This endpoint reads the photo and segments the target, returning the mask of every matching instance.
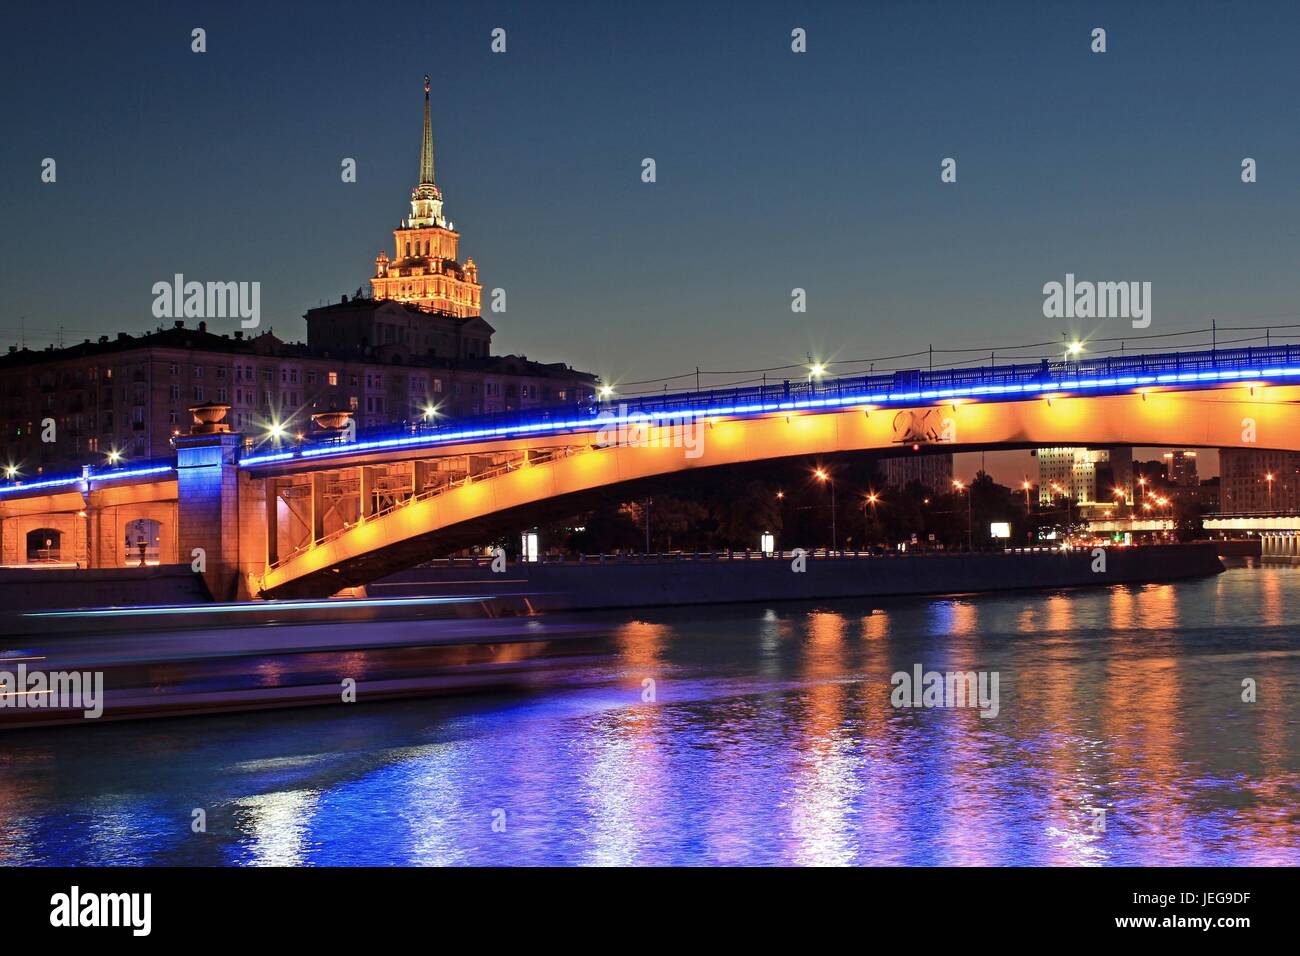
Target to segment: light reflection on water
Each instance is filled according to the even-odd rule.
[[[1300,580],[1293,568],[1236,568],[1212,580],[1137,588],[889,602],[676,609],[608,617],[609,654],[551,688],[470,697],[13,733],[0,736],[0,861],[13,864],[154,863],[242,864],[755,863],[818,864],[1300,864],[1300,729],[1300,613],[1285,600]],[[896,710],[889,705],[890,675],[918,663],[935,670],[996,670],[1000,676],[1000,715],[986,721],[973,710]],[[1258,702],[1241,702],[1242,679],[1258,681]],[[207,833],[191,832],[192,809],[207,813]],[[1096,811],[1105,809],[1105,832],[1095,829]]]

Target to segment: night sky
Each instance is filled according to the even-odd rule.
[[[263,324],[289,340],[304,337],[303,311],[365,284],[417,181],[423,74],[433,75],[437,183],[485,289],[505,288],[509,311],[492,316],[496,350],[567,362],[624,384],[692,371],[772,368],[814,357],[843,365],[937,346],[977,348],[1134,334],[1126,320],[1071,323],[1042,317],[1042,284],[1065,276],[1153,283],[1153,334],[1220,326],[1300,323],[1296,300],[1300,142],[1297,4],[1161,3],[400,4],[321,3],[302,5],[224,3],[34,4],[7,7],[0,35],[5,134],[0,140],[0,339],[36,345],[153,328],[151,285],[180,271],[189,279],[261,281]],[[1257,159],[1259,182],[1241,183],[1242,157]],[[942,158],[958,160],[958,182],[940,183]],[[791,288],[807,289],[807,314],[791,313]],[[1108,52],[1090,52],[1090,30],[1106,28]],[[206,28],[208,53],[190,52],[192,28]],[[807,29],[808,53],[791,53],[792,28]],[[492,28],[507,30],[507,53],[490,52]],[[40,182],[42,158],[57,160],[57,183]],[[357,159],[358,183],[340,181],[343,158]],[[656,159],[658,182],[641,182],[642,158]]]

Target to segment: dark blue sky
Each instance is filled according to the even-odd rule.
[[[1300,127],[1297,113],[1296,4],[1142,3],[406,4],[402,3],[10,5],[0,32],[5,134],[0,140],[0,339],[16,342],[20,316],[38,346],[64,326],[65,340],[153,327],[151,284],[171,277],[262,282],[263,323],[287,339],[303,336],[302,311],[362,285],[402,215],[417,174],[423,73],[433,74],[438,184],[485,287],[507,289],[509,311],[492,317],[498,350],[569,362],[625,383],[694,369],[746,369],[802,361],[806,351],[830,359],[881,356],[937,345],[979,347],[1059,338],[1065,324],[1042,317],[1042,283],[1065,276],[1153,282],[1153,333],[1296,317]],[[1124,335],[1127,322],[1091,323],[1074,332]],[[1259,183],[1240,183],[1242,157],[1258,159]],[[1108,29],[1108,53],[1088,51],[1093,26]],[[790,29],[807,29],[809,53],[790,53]],[[940,183],[939,161],[957,158],[958,183]],[[208,53],[190,53],[192,27],[208,30]],[[807,289],[808,313],[791,314],[790,289]],[[340,182],[342,158],[357,158],[359,183]],[[40,183],[40,161],[58,160],[58,184]],[[490,53],[489,32],[508,30],[508,53]],[[640,182],[640,161],[656,158],[658,183]]]

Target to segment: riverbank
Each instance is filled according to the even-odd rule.
[[[34,611],[51,609],[117,606],[178,605],[211,602],[211,596],[200,575],[192,571],[188,564],[102,569],[88,569],[69,567],[0,567],[0,609],[6,612]]]
[[[700,557],[686,554],[608,557],[596,560],[508,564],[495,573],[489,560],[439,563],[390,576],[367,587],[368,596],[380,598],[491,593],[503,609],[529,613],[627,609],[641,607],[983,593],[1012,590],[1051,589],[1172,581],[1217,574],[1225,570],[1214,543],[1107,548],[1096,558],[1092,550],[1054,550],[854,556],[807,555],[801,562],[787,553],[779,557],[753,553]]]

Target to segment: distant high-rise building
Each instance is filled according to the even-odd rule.
[[[1094,449],[1083,447],[1055,447],[1036,449],[1039,468],[1039,503],[1048,506],[1058,497],[1065,496],[1078,503],[1109,502],[1121,501],[1131,504],[1133,500],[1132,448]],[[1099,488],[1099,477],[1103,479]]]
[[[434,158],[430,112],[430,79],[426,75],[423,135],[421,149],[419,182],[412,192],[410,216],[394,231],[394,257],[382,251],[375,260],[375,274],[371,281],[373,298],[414,304],[427,311],[462,317],[480,316],[480,291],[477,269],[473,259],[467,259],[463,265],[458,260],[459,234],[444,216],[442,195],[434,180]]]
[[[1243,513],[1277,511],[1294,511],[1300,507],[1300,453],[1294,452],[1248,449],[1223,449],[1220,453],[1220,510],[1225,513]]]
[[[1165,452],[1164,457],[1166,478],[1171,484],[1181,487],[1199,487],[1199,480],[1197,470],[1197,453],[1193,450],[1180,450]]]
[[[913,481],[933,491],[943,492],[949,489],[953,480],[953,455],[949,454],[916,454],[908,456],[887,458],[879,462],[880,471],[887,485],[899,488],[903,488]]]

